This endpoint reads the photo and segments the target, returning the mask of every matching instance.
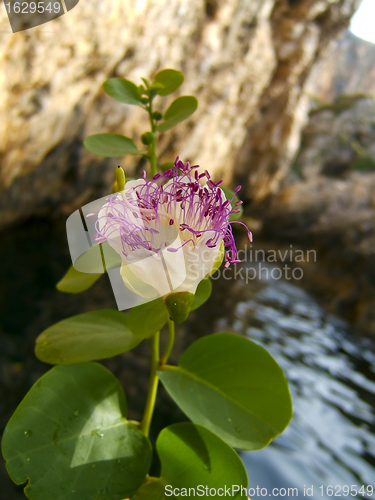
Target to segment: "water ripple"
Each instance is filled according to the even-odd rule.
[[[326,312],[305,292],[292,284],[274,280],[250,282],[250,284],[237,280],[231,285],[231,294],[236,303],[233,316],[218,318],[215,330],[229,330],[244,335],[266,348],[283,368],[289,381],[294,405],[294,417],[287,431],[267,448],[261,451],[241,454],[248,469],[251,485],[268,487],[298,487],[302,497],[303,487],[314,485],[314,498],[323,498],[318,487],[322,485],[375,485],[375,353],[371,350],[369,341],[358,339],[344,322]]]

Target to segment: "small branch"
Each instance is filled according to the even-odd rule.
[[[152,178],[157,172],[157,168],[156,149],[156,139],[154,138],[152,143],[148,145],[148,156],[150,164],[150,172]]]
[[[159,378],[157,375],[157,370],[159,366],[159,340],[160,332],[156,332],[150,340],[151,344],[151,365],[148,391],[144,414],[140,427],[141,431],[148,437],[149,433],[149,430],[153,413],[155,404],[158,386]]]
[[[166,364],[172,351],[175,339],[175,328],[174,323],[172,320],[168,319],[168,339],[166,347],[164,352],[161,358],[160,359],[160,365],[161,367]]]

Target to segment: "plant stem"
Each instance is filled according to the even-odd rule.
[[[150,121],[151,129],[151,133],[153,134],[153,138],[152,142],[148,145],[148,157],[150,162],[150,166],[151,178],[157,173],[157,169],[156,146],[156,124],[152,116],[153,111],[152,106],[153,95],[150,95],[149,100],[148,112]]]
[[[148,156],[150,163],[150,169],[151,177],[153,177],[157,172],[157,168],[156,149],[156,138],[154,138],[152,143],[148,145]]]
[[[170,319],[168,319],[168,339],[166,347],[164,352],[161,358],[160,359],[160,364],[161,368],[164,364],[166,364],[172,351],[174,343],[175,337],[175,329],[174,322]]]
[[[147,436],[149,435],[149,430],[156,399],[157,392],[159,379],[157,375],[157,370],[159,367],[159,340],[160,332],[156,332],[150,340],[151,344],[151,364],[148,391],[144,414],[140,427],[141,431]]]
[[[148,391],[144,413],[140,428],[143,433],[148,437],[157,394],[159,378],[157,374],[159,367],[167,361],[173,346],[174,340],[174,325],[172,321],[172,325],[168,324],[168,331],[169,335],[166,349],[161,360],[159,360],[159,346],[160,332],[156,332],[150,340],[151,344],[151,364]],[[147,109],[151,127],[152,140],[148,147],[148,151],[147,155],[150,163],[150,172],[152,178],[157,172],[156,143],[156,123],[153,117],[152,103],[154,96],[151,92],[149,95],[149,103]]]
[[[167,362],[173,348],[175,337],[175,329],[174,322],[168,318],[168,338],[166,347],[161,358],[159,360],[159,344],[160,332],[156,332],[151,339],[151,365],[149,383],[147,398],[143,418],[140,427],[141,431],[147,436],[149,435],[149,430],[155,405],[159,379],[157,372],[158,369],[163,367]]]

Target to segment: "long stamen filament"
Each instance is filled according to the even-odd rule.
[[[163,235],[160,226],[173,226],[178,230],[182,243],[180,247],[167,250],[177,251],[189,243],[194,248],[203,234],[208,234],[203,243],[209,248],[217,247],[223,241],[228,250],[226,254],[226,261],[230,263],[238,262],[238,255],[231,227],[231,223],[238,223],[238,221],[229,222],[229,215],[237,211],[238,201],[232,209],[231,203],[240,188],[236,188],[235,193],[231,200],[226,200],[220,187],[221,182],[216,183],[212,181],[208,172],[198,174],[195,166],[190,166],[188,162],[184,164],[178,157],[173,168],[155,176],[148,182],[143,175],[144,182],[127,189],[110,197],[108,203],[100,210],[96,224],[97,239],[119,239],[125,256],[139,248],[157,252],[169,245],[168,241],[162,241]],[[200,181],[205,176],[207,180],[206,186],[202,186]],[[251,234],[248,230],[248,237],[251,242]],[[167,220],[163,223],[159,223],[162,218]]]

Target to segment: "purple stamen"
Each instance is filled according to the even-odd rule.
[[[108,202],[100,209],[96,223],[97,236],[96,240],[101,242],[113,239],[120,241],[124,257],[138,249],[143,248],[157,253],[168,245],[165,241],[161,241],[161,236],[156,228],[167,225],[178,227],[182,245],[178,248],[167,248],[174,253],[188,244],[194,249],[203,234],[210,233],[205,245],[209,248],[219,247],[222,241],[227,249],[225,256],[227,266],[238,261],[238,255],[232,231],[231,223],[239,223],[245,226],[248,232],[249,241],[252,241],[252,236],[245,224],[235,221],[229,222],[230,214],[240,212],[238,208],[232,209],[231,203],[241,187],[237,187],[232,200],[225,200],[223,192],[219,187],[223,181],[213,182],[208,171],[198,175],[198,165],[191,166],[187,161],[186,165],[177,157],[173,168],[155,176],[148,182],[144,171],[142,176],[143,180],[136,187],[125,188],[121,195],[117,193],[108,198]],[[207,180],[206,185],[202,187],[199,182],[205,176]],[[243,203],[238,200],[235,207]],[[90,218],[96,214],[89,214]]]

